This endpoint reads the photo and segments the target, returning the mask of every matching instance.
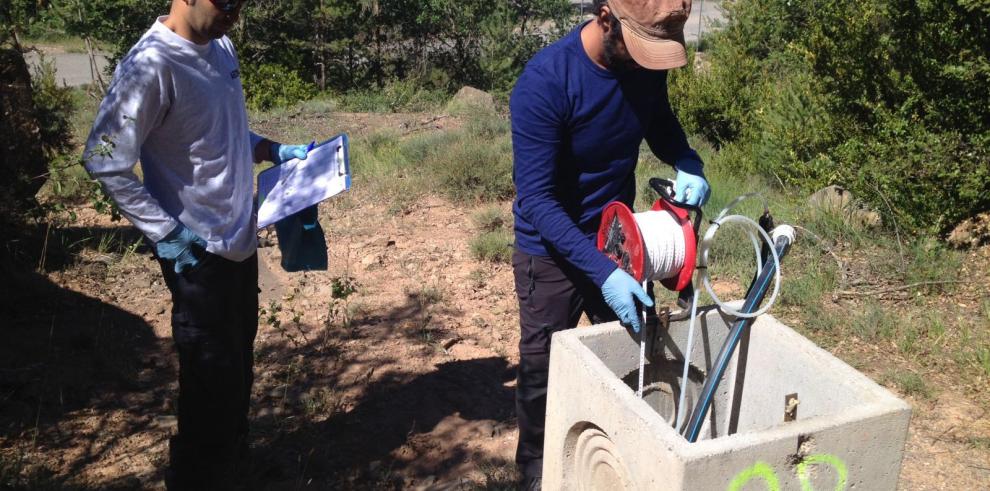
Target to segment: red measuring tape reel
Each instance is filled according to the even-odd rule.
[[[684,235],[685,251],[684,265],[678,275],[661,281],[662,285],[672,291],[681,291],[690,284],[695,270],[697,249],[697,233],[694,226],[691,222],[688,209],[678,206],[661,198],[654,203],[652,210],[657,211],[665,210],[672,214],[680,227]]]
[[[597,248],[615,262],[622,269],[628,273],[639,282],[644,281],[644,271],[645,255],[643,238],[631,210],[622,202],[612,201],[604,208],[598,235]]]
[[[622,202],[611,202],[604,208],[597,238],[597,248],[640,283],[644,280],[647,259],[643,234],[631,210]],[[695,227],[690,218],[690,209],[679,206],[668,199],[662,197],[656,201],[651,209],[655,211],[671,213],[684,236],[685,252],[684,265],[677,275],[660,281],[663,286],[674,291],[684,290],[691,282],[695,269],[697,249],[697,236]]]

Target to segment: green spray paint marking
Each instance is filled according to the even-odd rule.
[[[838,481],[835,487],[835,491],[844,491],[847,485],[848,471],[845,463],[839,458],[834,455],[828,454],[815,454],[804,459],[797,467],[797,475],[800,482],[802,491],[814,491],[811,485],[808,475],[808,466],[818,464],[826,464],[832,467],[838,475]]]
[[[732,480],[726,491],[738,491],[753,478],[761,478],[767,485],[768,491],[780,491],[780,486],[779,481],[772,467],[766,463],[759,461],[756,464],[740,473]]]

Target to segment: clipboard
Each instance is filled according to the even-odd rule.
[[[294,159],[261,172],[257,177],[258,203],[257,228],[261,229],[351,188],[351,179],[349,157],[349,140],[346,134],[340,134],[315,146],[307,155],[306,160]]]

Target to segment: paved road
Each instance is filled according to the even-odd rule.
[[[698,39],[699,31],[703,37],[718,25],[724,24],[726,20],[724,13],[721,7],[721,1],[715,1],[711,0],[703,1],[695,0],[692,5],[692,11],[689,19],[685,27],[685,34],[686,42],[691,43],[696,43]]]
[[[693,0],[692,5],[692,11],[689,19],[685,26],[685,38],[688,43],[697,43],[699,31],[703,37],[714,28],[716,28],[716,24],[724,24],[726,19],[723,11],[721,7],[722,0]],[[590,0],[571,0],[572,5],[577,9],[581,9],[585,10],[590,9],[593,2]]]
[[[58,82],[63,82],[69,86],[78,86],[88,84],[93,81],[91,74],[88,55],[84,53],[69,53],[59,48],[45,47],[38,48],[44,53],[45,58],[54,61]],[[33,51],[26,54],[25,58],[29,65],[36,66],[41,59],[37,52]],[[105,57],[97,55],[97,62],[102,73],[108,63]],[[103,78],[106,83],[107,78],[104,74]]]

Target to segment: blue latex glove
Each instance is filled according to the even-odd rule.
[[[640,314],[634,301],[634,296],[646,307],[653,307],[653,302],[646,292],[638,282],[621,268],[617,268],[606,280],[602,287],[602,293],[606,302],[615,313],[623,324],[631,326],[636,333],[640,331]]]
[[[308,153],[314,146],[315,142],[308,145],[286,145],[275,142],[272,142],[271,153],[274,165],[279,165],[294,158],[301,159],[305,159]]]
[[[157,254],[160,258],[174,262],[174,269],[176,273],[181,273],[194,267],[199,261],[192,249],[193,244],[204,250],[207,245],[206,241],[187,229],[180,223],[176,228],[165,237],[154,245]]]
[[[684,160],[677,163],[676,167],[677,171],[675,183],[675,200],[691,206],[702,206],[707,202],[710,195],[710,188],[703,172],[703,165],[700,161],[694,160]]]

